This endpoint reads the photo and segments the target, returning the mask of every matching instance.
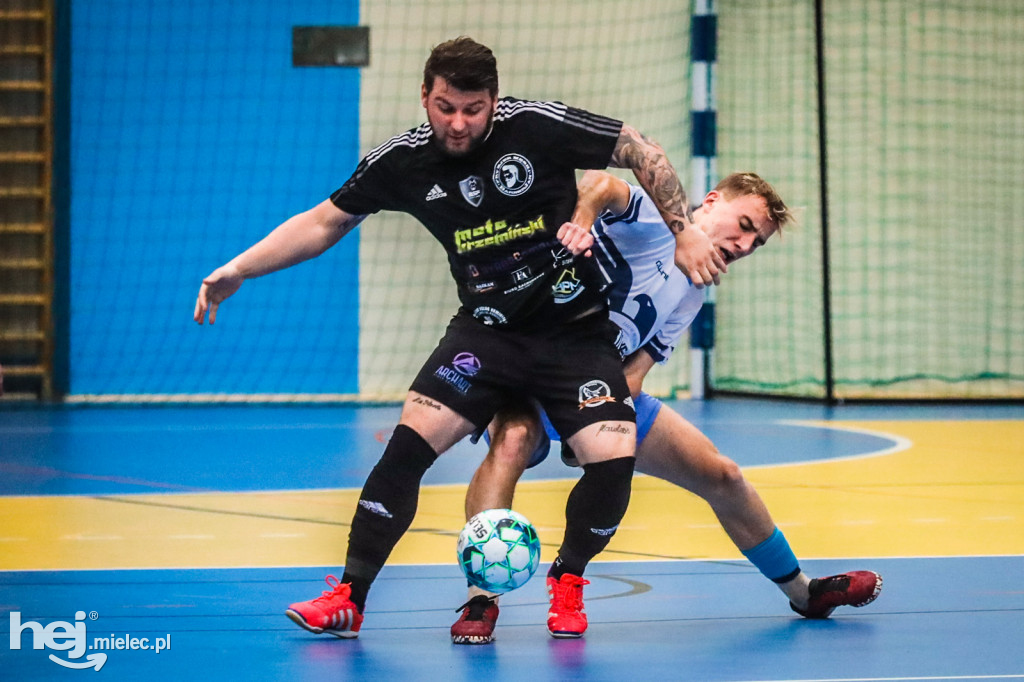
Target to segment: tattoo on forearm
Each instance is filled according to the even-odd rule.
[[[683,231],[687,224],[692,223],[692,214],[685,191],[681,184],[675,171],[662,148],[629,126],[623,126],[612,157],[611,166],[632,169],[641,185],[662,211],[667,224],[673,232],[678,233]]]
[[[433,409],[440,411],[442,406],[440,404],[433,401],[427,398],[420,396],[418,396],[412,399],[412,403],[420,404]]]

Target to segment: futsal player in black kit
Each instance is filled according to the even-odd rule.
[[[331,588],[316,599],[291,605],[286,614],[304,629],[345,638],[357,638],[370,585],[415,516],[421,478],[439,455],[469,434],[482,431],[502,404],[535,397],[583,464],[583,474],[567,499],[565,537],[547,577],[551,604],[547,627],[554,637],[580,637],[588,626],[581,596],[586,564],[606,546],[628,507],[635,448],[635,415],[606,309],[604,280],[590,258],[574,258],[572,244],[584,228],[569,223],[576,201],[575,169],[630,167],[684,247],[681,266],[695,284],[715,284],[726,265],[703,232],[689,228],[686,195],[662,149],[620,121],[557,103],[499,98],[496,60],[489,49],[464,36],[436,46],[425,65],[421,97],[429,121],[384,143],[368,153],[345,184],[321,204],[284,222],[264,239],[206,277],[200,289],[193,318],[201,324],[208,311],[212,325],[219,305],[245,281],[320,255],[370,214],[383,210],[403,211],[416,217],[445,248],[461,304],[446,333],[411,385],[400,419],[383,454],[364,484],[351,526],[342,580],[327,576]]]

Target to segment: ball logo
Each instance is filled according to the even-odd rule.
[[[508,196],[518,196],[526,192],[532,185],[534,178],[534,171],[532,165],[528,159],[518,154],[508,154],[500,158],[495,165],[492,177],[494,183],[498,190]]]
[[[479,359],[473,354],[466,352],[462,352],[455,356],[452,362],[452,365],[456,371],[465,376],[474,376],[479,372],[481,365]]]
[[[579,387],[579,409],[590,408],[595,407],[610,402],[616,402],[615,398],[611,396],[610,388],[607,383],[600,380],[592,380]]]

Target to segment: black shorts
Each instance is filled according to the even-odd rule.
[[[483,430],[502,405],[532,396],[540,402],[558,433],[567,439],[585,426],[604,421],[635,421],[635,413],[624,376],[621,358],[614,344],[618,329],[601,311],[581,319],[539,331],[524,332],[486,326],[461,310],[451,321],[444,336],[409,388],[444,404]]]

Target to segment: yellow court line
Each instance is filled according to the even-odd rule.
[[[1024,421],[866,422],[822,422],[817,426],[890,434],[908,446],[884,455],[745,469],[748,478],[755,486],[801,558],[833,557],[934,556],[1024,554]],[[0,498],[0,570],[137,568],[301,566],[343,564],[349,521],[359,493],[354,489],[225,493]],[[703,501],[655,478],[637,476],[629,511],[602,560],[645,560],[659,558],[741,558]],[[396,547],[390,563],[451,563],[454,558],[454,537],[462,525],[462,503],[466,485],[424,486],[412,530]],[[535,523],[545,544],[544,561],[550,560],[562,537],[565,500],[573,479],[521,483],[514,505]]]

